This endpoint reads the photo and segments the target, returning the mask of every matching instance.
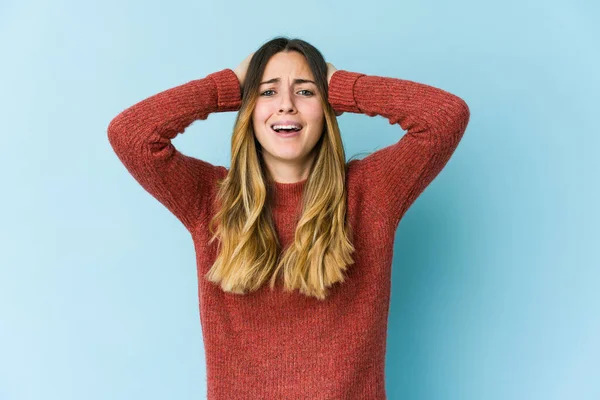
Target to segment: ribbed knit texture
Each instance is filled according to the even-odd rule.
[[[173,213],[191,233],[196,252],[200,317],[206,356],[208,399],[311,399],[385,399],[385,354],[394,236],[400,220],[410,206],[446,165],[462,137],[470,117],[469,108],[462,99],[441,89],[412,81],[337,70],[331,78],[328,96],[334,110],[384,117],[407,132],[395,143],[374,152],[361,160],[352,160],[348,165],[347,179],[348,201],[347,217],[354,228],[355,263],[349,267],[346,281],[333,286],[324,302],[296,292],[285,294],[278,285],[273,292],[266,284],[256,292],[245,295],[226,293],[204,277],[216,258],[217,243],[209,244],[208,222],[215,213],[216,182],[226,176],[228,169],[180,153],[170,141],[195,121],[206,119],[211,112],[238,111],[242,101],[239,83],[232,69],[225,69],[156,94],[124,110],[111,121],[108,127],[109,141],[120,160],[139,184]],[[292,242],[296,221],[294,213],[301,201],[305,180],[297,183],[276,183],[273,220],[283,248]],[[365,139],[377,132],[363,132]]]

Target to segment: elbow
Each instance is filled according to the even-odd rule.
[[[453,130],[455,133],[455,145],[457,146],[463,137],[470,119],[470,110],[467,104],[464,100],[460,99],[457,115],[456,115],[454,120],[455,122],[455,126]]]
[[[465,126],[467,125],[470,119],[470,110],[468,104],[462,99],[460,99],[461,107],[460,117],[465,122],[463,122]]]
[[[447,140],[445,144],[447,148],[455,149],[463,137],[470,119],[470,110],[466,102],[459,97],[455,96],[453,112],[448,115],[448,122],[449,120]]]
[[[455,118],[461,120],[464,124],[468,123],[468,122],[470,118],[470,110],[468,105],[465,100],[464,101],[461,97],[455,96],[454,95],[455,113]]]
[[[470,110],[467,104],[464,100],[461,99],[462,105],[461,111],[458,118],[461,126],[461,130],[464,132],[470,120]]]
[[[115,119],[113,119],[109,124],[106,130],[109,143],[114,147],[117,129],[116,128]]]
[[[111,120],[107,127],[106,132],[110,144],[116,151],[119,147],[119,143],[122,136],[121,132],[122,132],[120,120],[120,115]]]
[[[455,97],[455,111],[454,116],[452,119],[454,122],[454,131],[460,136],[462,136],[469,122],[470,118],[470,110],[468,105],[463,99],[459,97]]]

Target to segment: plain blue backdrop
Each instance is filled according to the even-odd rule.
[[[386,390],[390,399],[466,400],[559,399],[600,399],[600,311],[599,158],[600,55],[599,8],[592,1],[381,1],[227,2],[215,1],[4,1],[0,5],[0,91],[2,195],[0,201],[0,400],[200,399],[206,397],[205,362],[198,306],[194,248],[190,236],[181,223],[134,181],[111,149],[105,129],[120,111],[149,96],[225,68],[235,68],[245,57],[277,34],[301,38],[313,44],[339,69],[422,82],[448,91],[466,100],[472,114],[465,136],[447,166],[406,213],[396,233],[386,367]],[[230,111],[196,122],[173,142],[183,153],[229,167],[230,135],[236,115]],[[347,157],[383,148],[399,140],[405,131],[381,117],[347,113],[339,117]]]

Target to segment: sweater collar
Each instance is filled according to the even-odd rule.
[[[272,194],[275,205],[283,206],[290,205],[297,205],[300,201],[302,197],[303,191],[308,178],[300,181],[292,183],[282,183],[273,181],[271,186],[272,190]]]

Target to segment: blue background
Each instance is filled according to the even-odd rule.
[[[198,307],[194,248],[185,227],[131,178],[110,147],[106,130],[111,119],[124,109],[156,93],[225,68],[233,68],[266,41],[277,35],[299,37],[313,44],[339,69],[412,80],[442,88],[466,100],[472,114],[465,136],[447,166],[406,213],[396,233],[385,386],[390,399],[600,399],[600,274],[598,117],[600,85],[599,7],[590,1],[461,1],[277,2],[108,1],[96,2],[56,1],[2,2],[0,6],[2,157],[2,195],[0,199],[0,400],[198,399],[206,396],[205,363]],[[236,113],[221,113],[195,123],[173,142],[183,153],[229,167],[230,135]],[[347,155],[378,150],[399,140],[404,131],[383,118],[346,113],[339,118]]]

